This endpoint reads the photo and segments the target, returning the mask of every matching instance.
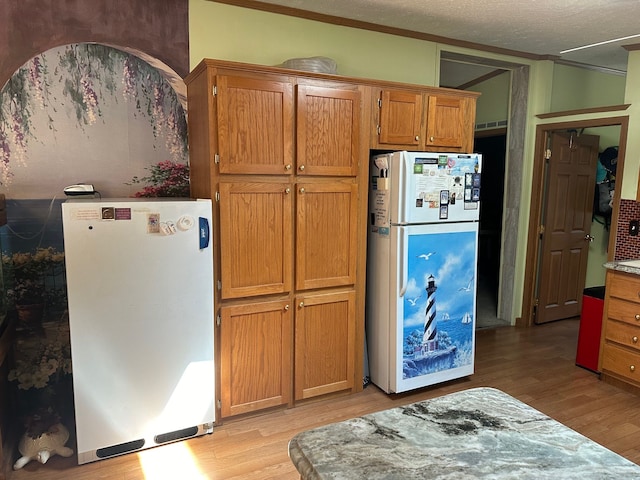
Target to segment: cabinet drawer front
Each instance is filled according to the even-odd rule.
[[[640,350],[640,327],[614,321],[608,321],[606,325],[605,336],[607,340],[628,346]]]
[[[608,371],[636,382],[640,382],[640,355],[629,351],[622,348],[611,345],[605,345],[603,350],[602,369]]]
[[[634,275],[621,274],[616,272],[610,275],[610,283],[607,287],[607,292],[611,292],[610,296],[634,302],[640,303],[640,278]],[[638,307],[638,313],[640,313],[640,304]]]
[[[640,327],[640,304],[622,300],[615,298],[610,298],[607,310],[607,318],[613,319]]]

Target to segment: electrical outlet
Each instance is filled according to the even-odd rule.
[[[640,224],[639,225],[639,220],[631,220],[629,224],[629,235],[632,236],[637,236]]]

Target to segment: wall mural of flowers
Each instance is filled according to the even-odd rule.
[[[189,196],[189,179],[186,112],[186,90],[183,81],[165,66],[139,52],[127,51],[100,44],[87,43],[61,46],[39,54],[22,66],[0,90],[0,192],[7,196],[8,225],[0,228],[4,300],[8,315],[18,315],[25,303],[41,307],[36,319],[17,324],[21,334],[16,350],[16,362],[10,377],[21,395],[32,397],[34,392],[51,391],[60,379],[71,373],[68,343],[68,319],[66,315],[66,289],[60,204],[66,199],[62,193],[64,186],[77,183],[92,183],[103,198],[126,197]],[[36,408],[32,401],[22,401],[20,405]],[[41,399],[39,409],[52,407]],[[4,324],[4,314],[0,311],[0,329]],[[55,368],[48,356],[55,353]],[[21,411],[28,421],[32,420],[27,411]]]

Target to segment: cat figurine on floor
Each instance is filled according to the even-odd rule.
[[[65,426],[60,423],[56,423],[50,427],[47,431],[34,438],[25,433],[19,442],[18,449],[22,456],[13,465],[14,470],[20,469],[32,460],[36,460],[43,464],[47,462],[50,457],[56,454],[65,457],[71,456],[74,452],[71,448],[64,446],[69,438],[69,432]]]

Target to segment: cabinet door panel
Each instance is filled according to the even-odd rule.
[[[220,341],[221,406],[221,416],[235,415],[289,403],[291,399],[292,318],[287,300],[246,305],[221,307]]]
[[[290,174],[292,169],[293,155],[293,86],[289,83],[251,78],[227,76],[216,76],[217,94],[219,165],[220,173],[281,174]]]
[[[381,95],[379,144],[403,144],[412,147],[418,147],[420,144],[420,134],[423,106],[423,99],[422,94],[413,92],[387,90],[383,90]]]
[[[220,223],[223,227],[220,232],[221,270],[221,295],[223,299],[289,292],[291,288],[292,211],[292,197],[289,183],[220,183]]]
[[[298,296],[296,300],[295,341],[295,399],[299,400],[342,390],[351,389],[354,384],[355,305],[355,292],[349,291],[335,293]]]
[[[305,85],[299,85],[297,91],[297,173],[305,175],[328,175],[357,176],[359,150],[360,120],[360,93],[353,89],[328,88]]]
[[[357,184],[333,182],[335,183],[297,183],[296,250],[296,289],[301,290],[337,286],[351,285],[355,283],[357,236]]]
[[[426,146],[433,147],[451,148],[456,151],[471,152],[472,146],[467,146],[468,132],[473,132],[473,125],[475,121],[475,109],[471,108],[469,99],[440,95],[428,95],[428,111],[426,135]]]

